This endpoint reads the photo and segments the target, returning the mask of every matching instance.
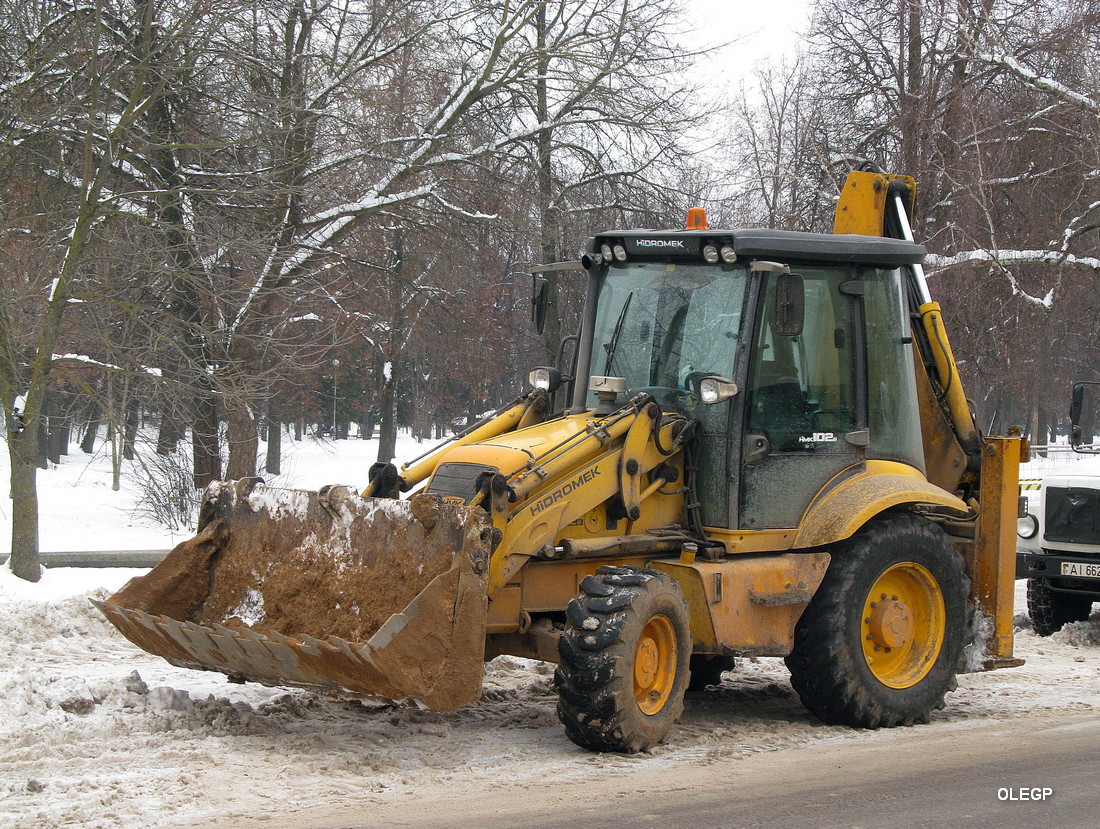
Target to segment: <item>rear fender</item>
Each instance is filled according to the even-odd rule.
[[[829,545],[850,537],[875,516],[889,509],[906,505],[927,505],[958,519],[968,517],[971,513],[965,502],[930,483],[916,470],[903,464],[886,461],[868,461],[862,471],[828,488],[813,501],[802,517],[793,545],[796,549]]]

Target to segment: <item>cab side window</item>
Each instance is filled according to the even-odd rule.
[[[844,435],[855,427],[856,416],[853,350],[855,344],[851,299],[840,292],[840,285],[851,278],[849,269],[800,269],[804,279],[805,321],[802,332],[796,336],[784,336],[776,331],[776,275],[766,276],[762,322],[759,328],[749,375],[749,388],[746,396],[748,433],[767,438],[770,453],[826,451],[841,444]]]

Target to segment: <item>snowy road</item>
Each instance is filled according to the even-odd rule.
[[[923,829],[962,827],[969,829],[1073,829],[1096,826],[1097,799],[1096,782],[1100,777],[1100,721],[1093,715],[1067,714],[1052,724],[1046,717],[995,723],[985,720],[867,734],[737,758],[620,775],[597,781],[508,785],[504,780],[490,791],[456,799],[453,795],[374,805],[365,817],[361,804],[339,804],[280,822],[282,829],[370,829],[381,826],[415,829],[449,829],[453,827],[569,829],[601,825],[609,810],[615,815],[615,825],[643,829],[686,827],[693,829],[849,829],[856,827]],[[259,819],[233,825],[243,829],[268,825]]]
[[[801,707],[780,659],[745,660],[716,690],[692,697],[671,739],[648,756],[591,755],[568,742],[555,718],[550,665],[503,657],[489,664],[484,699],[457,712],[438,714],[406,708],[337,702],[305,692],[229,684],[221,675],[182,670],[141,652],[117,635],[87,602],[87,594],[106,596],[89,580],[112,571],[67,570],[51,572],[40,586],[17,583],[8,573],[0,581],[0,652],[9,655],[0,667],[0,826],[22,829],[134,827],[366,827],[397,826],[430,803],[445,805],[448,826],[466,823],[462,803],[537,810],[565,791],[601,791],[614,803],[639,786],[688,786],[692,779],[737,787],[739,768],[761,767],[799,774],[819,751],[860,751],[969,734],[994,734],[1039,722],[1050,727],[1095,714],[1100,706],[1100,613],[1046,640],[1018,630],[1016,653],[1029,661],[1021,668],[965,676],[930,725],[897,731],[863,732],[820,724]],[[1047,780],[1003,780],[1004,786],[1045,785]],[[50,586],[65,573],[73,581],[65,591]],[[892,785],[879,794],[896,798]]]

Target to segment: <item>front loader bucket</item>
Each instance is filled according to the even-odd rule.
[[[249,480],[213,483],[202,500],[199,535],[176,546],[159,565],[97,606],[128,640],[178,666],[219,671],[237,679],[314,688],[354,697],[416,702],[434,710],[451,710],[479,698],[482,682],[487,604],[486,585],[492,528],[484,511],[421,494],[404,501],[362,498],[345,487],[328,487],[319,493],[270,488]]]

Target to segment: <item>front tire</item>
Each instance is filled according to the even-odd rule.
[[[1047,580],[1042,578],[1029,578],[1027,584],[1027,599],[1028,611],[1035,633],[1040,636],[1049,636],[1060,630],[1068,623],[1086,621],[1091,613],[1092,597],[1065,593],[1052,590]]]
[[[604,566],[581,582],[581,594],[567,605],[568,623],[559,640],[559,664],[554,678],[559,692],[558,715],[570,740],[590,750],[630,753],[646,751],[664,739],[682,712],[692,645],[688,609],[678,585],[666,574],[648,568]]]
[[[956,687],[956,671],[969,629],[968,595],[969,583],[962,560],[948,536],[934,523],[912,514],[894,514],[874,519],[852,538],[836,546],[826,577],[796,626],[794,649],[786,660],[793,685],[805,706],[825,723],[867,728],[892,727],[928,721],[931,710],[943,708],[945,694]]]

